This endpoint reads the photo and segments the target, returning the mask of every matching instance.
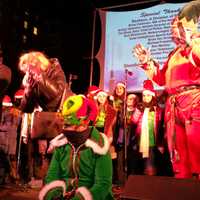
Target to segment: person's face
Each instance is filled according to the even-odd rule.
[[[19,107],[21,103],[21,98],[16,98],[14,102],[15,107]]]
[[[190,28],[184,27],[183,28],[183,24],[181,22],[177,22],[177,23],[171,26],[171,35],[172,39],[176,45],[185,45],[190,43],[191,41],[192,30]]]
[[[144,103],[150,103],[152,100],[153,96],[149,94],[143,94],[142,99]]]
[[[127,106],[134,106],[135,102],[135,97],[132,95],[128,95],[127,98]]]
[[[102,93],[98,95],[97,100],[100,104],[105,104],[105,103],[107,99],[107,95],[106,95]]]
[[[116,89],[116,93],[118,96],[122,96],[124,93],[124,87],[122,86],[117,86]]]

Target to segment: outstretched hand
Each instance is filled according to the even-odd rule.
[[[149,61],[151,57],[149,49],[147,49],[143,46],[140,44],[136,44],[135,48],[134,46],[132,53],[133,51],[133,54],[138,60],[140,64],[144,64],[148,62]]]

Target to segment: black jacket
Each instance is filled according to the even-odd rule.
[[[44,111],[51,111],[53,112],[58,110],[62,96],[65,87],[67,87],[65,75],[59,62],[56,58],[52,58],[51,60],[50,58],[51,66],[44,72],[42,72],[42,77],[39,81],[35,80],[32,80],[36,82],[35,83],[33,87],[27,90],[24,91],[27,91],[24,96],[21,102],[21,103],[20,107],[23,112],[32,113],[34,109],[38,104],[43,110]]]

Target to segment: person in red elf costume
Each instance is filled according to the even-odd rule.
[[[116,110],[109,104],[108,99],[108,93],[102,90],[100,90],[95,97],[97,101],[98,113],[96,121],[95,126],[98,130],[106,134],[111,142],[112,142],[113,138],[113,128],[116,118]]]
[[[96,95],[101,89],[95,85],[90,85],[92,86],[89,86],[86,96],[87,96],[87,98],[94,100],[94,98]]]
[[[113,163],[116,161],[117,155],[114,145],[112,144],[113,138],[113,133],[116,120],[116,111],[109,103],[108,97],[108,93],[102,90],[99,90],[99,91],[94,98],[96,99],[97,103],[98,113],[97,118],[95,123],[95,127],[101,132],[102,132],[107,136],[109,141],[111,145],[110,148],[110,152]],[[115,172],[115,166],[113,166],[113,172]],[[113,175],[113,179],[114,181],[114,177]]]
[[[176,45],[175,49],[170,53],[166,62],[162,68],[160,68],[158,63],[151,58],[149,50],[148,50],[140,44],[136,45],[133,50],[134,55],[138,58],[140,65],[145,71],[148,77],[160,85],[164,85],[168,94],[168,99],[166,103],[165,122],[167,131],[168,145],[175,172],[177,178],[188,178],[200,174],[200,147],[199,143],[200,139],[200,120],[199,122],[200,114],[200,36],[197,28],[200,11],[200,1],[191,1],[184,6],[173,20],[171,24],[171,35],[172,39]]]
[[[97,106],[96,95],[101,89],[95,85],[90,85],[92,86],[89,86],[87,91],[86,96],[89,102],[90,106],[94,107],[93,108],[93,113],[91,117],[93,119],[90,121],[91,125],[94,125],[96,121],[97,111],[98,113],[97,107],[99,106]]]

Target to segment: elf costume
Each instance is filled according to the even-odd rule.
[[[59,135],[51,141],[50,147],[55,148],[45,181],[46,184],[39,194],[39,199],[69,199],[77,200],[81,199],[90,200],[112,200],[113,198],[111,190],[112,184],[112,163],[110,155],[108,151],[109,149],[109,142],[106,136],[93,127],[89,127],[86,125],[88,121],[87,98],[81,95],[76,95],[68,98],[64,103],[62,112],[64,116],[66,126],[63,130],[63,133]],[[85,124],[87,127],[85,130],[81,131],[72,130],[71,127],[75,127],[84,126]]]
[[[97,101],[98,113],[96,121],[95,126],[98,130],[106,134],[106,135],[109,139],[111,143],[113,139],[113,126],[115,125],[116,117],[116,110],[109,104],[108,99],[108,95],[105,91],[101,90],[96,94]]]

